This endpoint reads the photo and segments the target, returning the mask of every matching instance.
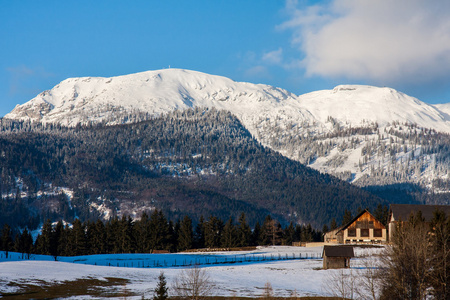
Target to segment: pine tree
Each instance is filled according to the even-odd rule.
[[[222,234],[223,228],[223,221],[217,218],[218,217],[211,216],[208,221],[205,225],[205,246],[208,248],[216,248],[220,246],[220,239]]]
[[[331,221],[330,226],[330,231],[337,229],[337,223],[335,218],[334,217]]]
[[[72,233],[71,237],[73,242],[73,246],[74,248],[73,250],[74,254],[72,255],[85,255],[87,250],[87,244],[85,232],[85,227],[78,218],[73,223]]]
[[[5,255],[7,259],[9,255],[9,251],[12,250],[13,245],[12,236],[12,232],[10,226],[7,224],[6,224],[3,226],[1,239],[3,251],[5,251]]]
[[[353,218],[352,214],[349,210],[345,209],[342,221],[342,226],[343,226],[349,223]]]
[[[256,222],[254,229],[252,233],[252,240],[251,244],[254,245],[262,245],[261,232],[262,232],[260,223],[258,222]]]
[[[193,242],[193,237],[192,220],[187,216],[185,216],[181,222],[178,234],[178,249],[182,251],[187,250],[192,248]]]
[[[239,218],[238,223],[238,229],[237,227],[238,233],[238,240],[239,246],[249,246],[251,243],[251,237],[252,233],[251,229],[246,220],[246,217],[244,212],[243,211]]]
[[[159,277],[158,278],[159,281],[158,282],[157,286],[154,291],[154,295],[153,299],[156,300],[164,300],[168,299],[168,289],[165,277],[163,272],[161,272]]]
[[[237,231],[232,218],[230,217],[223,229],[223,230],[221,238],[221,246],[227,248],[232,248],[237,246],[238,242],[238,240]]]
[[[194,239],[194,247],[198,249],[205,248],[205,223],[203,215],[199,217],[200,218],[195,230]]]

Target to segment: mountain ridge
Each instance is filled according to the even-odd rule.
[[[135,122],[178,110],[203,107],[229,111],[238,118],[248,131],[263,145],[277,151],[287,157],[307,165],[323,173],[327,173],[361,186],[377,186],[381,184],[399,184],[410,183],[417,184],[434,192],[448,192],[450,177],[448,147],[450,128],[449,104],[431,105],[390,88],[358,85],[340,85],[331,90],[316,91],[298,96],[285,90],[267,85],[237,82],[228,78],[194,71],[178,69],[164,69],[108,78],[88,77],[66,79],[52,89],[42,93],[28,102],[15,108],[5,119],[28,120],[72,126],[100,123],[110,125]]]
[[[434,106],[427,104],[393,89],[359,85],[340,85],[331,90],[316,91],[298,96],[285,90],[267,85],[242,82],[236,82],[228,78],[194,71],[179,69],[163,69],[113,77],[83,77],[66,79],[50,90],[40,94],[26,103],[18,106],[3,118],[23,120],[28,119],[35,121],[55,122],[71,126],[88,121],[101,122],[105,115],[88,118],[87,114],[95,111],[95,107],[106,106],[97,112],[104,114],[114,108],[133,109],[152,114],[158,114],[173,110],[203,106],[229,110],[241,119],[247,119],[249,114],[261,114],[268,110],[283,110],[285,114],[294,111],[292,115],[298,123],[305,120],[325,122],[328,116],[358,124],[361,120],[372,121],[382,121],[383,124],[394,121],[417,123],[418,126],[450,133],[450,116],[438,109],[441,107],[447,111],[446,106]],[[396,105],[387,112],[385,106]],[[406,115],[401,115],[407,107]],[[334,116],[338,110],[340,116]],[[339,112],[339,105],[344,105]],[[369,115],[376,113],[375,118]]]

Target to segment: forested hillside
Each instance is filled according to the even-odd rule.
[[[80,126],[73,128],[2,120],[0,139],[1,196],[0,221],[15,226],[36,226],[45,219],[73,221],[78,216],[82,221],[123,215],[140,216],[141,212],[159,208],[170,219],[178,219],[187,214],[194,220],[212,215],[224,219],[231,217],[236,219],[244,211],[251,225],[261,222],[268,213],[284,225],[291,221],[301,224],[310,223],[318,228],[335,217],[342,216],[345,209],[356,211],[359,206],[373,208],[378,204],[386,201],[334,177],[322,174],[267,148],[261,146],[230,112],[198,109],[171,113],[140,123],[112,126]]]

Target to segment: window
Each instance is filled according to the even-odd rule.
[[[374,237],[382,237],[382,229],[374,229]]]
[[[369,229],[360,229],[361,238],[362,237],[369,237]]]
[[[348,236],[351,237],[356,237],[356,229],[354,228],[349,228],[348,231]]]

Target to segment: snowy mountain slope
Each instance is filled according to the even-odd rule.
[[[445,103],[447,104],[438,104],[432,105],[435,107],[439,110],[445,113],[450,116],[450,103]]]
[[[382,88],[370,86],[352,85],[340,85],[331,90],[319,91],[299,96],[302,107],[309,111],[320,121],[325,123],[330,115],[335,119],[356,126],[364,122],[376,122],[382,126],[397,121],[416,124],[420,127],[428,128],[432,128],[438,131],[449,132],[450,124],[450,117],[438,109],[421,101],[390,88]]]
[[[282,108],[287,108],[291,111],[290,103],[295,103],[296,96],[284,90],[270,86],[236,82],[224,77],[208,75],[199,72],[175,69],[158,70],[110,78],[72,78],[65,80],[49,91],[45,91],[27,103],[18,106],[4,118],[24,120],[28,119],[73,126],[78,123],[99,122],[110,119],[114,124],[114,116],[122,112],[141,112],[156,115],[178,109],[183,109],[203,106],[229,110],[244,119],[251,115],[258,115]]]
[[[229,110],[240,118],[247,127],[255,116],[282,118],[296,123],[306,121],[314,121],[325,124],[329,115],[341,122],[356,126],[364,122],[378,122],[381,126],[396,121],[416,124],[421,127],[434,129],[438,131],[450,132],[450,116],[440,111],[438,106],[434,107],[390,88],[380,88],[368,86],[343,85],[331,90],[319,91],[297,96],[284,90],[266,85],[235,82],[227,78],[198,72],[178,69],[165,69],[109,78],[101,78],[87,77],[66,79],[49,91],[45,91],[25,104],[16,106],[5,118],[24,120],[28,119],[51,123],[55,122],[71,126],[81,123],[109,120],[114,124],[114,116],[121,112],[139,111],[151,114],[158,114],[178,109],[203,106]]]
[[[281,89],[266,85],[236,82],[228,78],[180,69],[165,69],[109,78],[70,78],[15,109],[4,118],[39,121],[74,126],[80,123],[97,123],[116,124],[130,119],[125,117],[135,114],[145,114],[144,118],[178,109],[180,110],[193,107],[213,107],[230,111],[239,118],[243,125],[263,144],[290,158],[309,165],[313,168],[364,186],[405,182],[417,183],[431,188],[436,179],[450,181],[449,159],[447,154],[430,151],[430,145],[443,144],[450,131],[450,104],[430,105],[390,88],[354,85],[342,85],[330,90],[318,91],[298,96]],[[444,133],[443,138],[424,128]]]

